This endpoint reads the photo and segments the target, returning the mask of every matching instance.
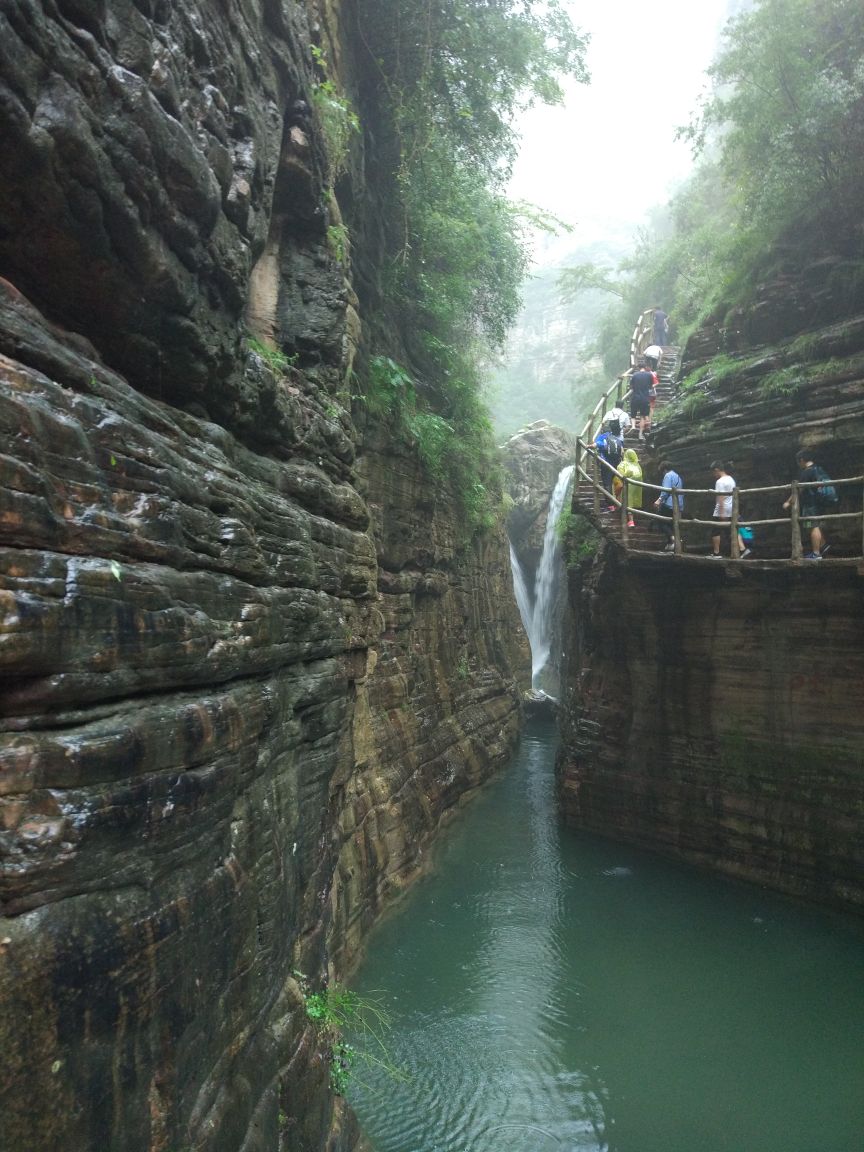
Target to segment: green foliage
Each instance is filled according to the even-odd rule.
[[[328,246],[335,259],[341,263],[345,263],[348,252],[349,233],[344,224],[328,226],[326,234]]]
[[[641,237],[630,262],[619,270],[624,295],[601,336],[607,371],[618,372],[633,319],[643,308],[659,301],[672,314],[676,343],[684,344],[689,333],[710,319],[721,328],[731,321],[730,312],[748,309],[764,280],[780,273],[796,276],[806,265],[815,296],[814,276],[824,275],[833,301],[845,300],[852,311],[864,302],[864,44],[864,7],[859,0],[757,0],[727,24],[723,45],[710,72],[715,86],[683,135],[690,138],[699,157],[697,169],[669,206],[666,232],[661,219]]]
[[[368,411],[379,419],[388,421],[394,433],[415,447],[430,480],[452,492],[461,505],[468,535],[493,527],[501,513],[502,481],[488,414],[476,389],[458,380],[451,380],[447,397],[434,397],[439,405],[446,405],[447,418],[429,410],[427,396],[420,397],[411,376],[390,357],[376,356],[370,362],[364,399]]]
[[[686,418],[690,420],[694,420],[698,413],[704,409],[708,398],[702,390],[694,390],[682,396],[678,405],[678,411]]]
[[[616,280],[610,270],[588,262],[564,269],[559,273],[558,286],[563,299],[571,301],[586,291],[597,290],[616,296],[623,299],[626,293],[623,285]]]
[[[295,970],[294,974],[303,995],[306,1015],[316,1025],[329,1048],[331,1088],[338,1095],[344,1095],[355,1067],[359,1063],[382,1068],[396,1079],[405,1080],[404,1074],[395,1067],[390,1059],[384,1038],[391,1026],[389,1014],[378,1001],[363,997],[339,984],[331,984],[316,992],[310,991],[308,978],[302,973]],[[349,1043],[343,1036],[348,1030],[357,1040],[356,1044]]]
[[[704,372],[705,378],[710,380],[713,383],[717,383],[741,370],[741,363],[733,358],[722,354],[713,358],[706,366]]]
[[[256,338],[247,335],[246,341],[247,347],[270,367],[272,371],[278,375],[284,375],[288,368],[296,362],[297,355],[288,356],[282,351],[264,344]]]
[[[864,9],[859,0],[762,0],[727,25],[724,48],[711,69],[716,87],[690,131],[697,143],[721,131],[720,153],[727,185],[735,190],[738,223],[747,233],[749,242],[764,253],[793,236],[799,253],[811,237],[816,249],[861,254],[861,189],[864,176]]]
[[[602,534],[590,524],[584,516],[570,514],[566,519],[565,560],[568,567],[575,567],[588,560],[593,559],[599,550],[602,539]]]
[[[315,45],[311,45],[311,53],[320,77],[313,86],[311,96],[325,141],[331,183],[345,170],[352,136],[360,130],[359,119],[347,97],[339,91],[334,80],[328,76],[326,53]]]
[[[791,395],[797,392],[802,382],[800,371],[793,367],[787,367],[774,371],[764,378],[760,385],[760,393],[766,398]]]
[[[556,537],[561,543],[565,542],[570,531],[573,514],[572,509],[572,504],[566,501],[560,513],[554,529]]]
[[[421,399],[415,411],[437,416],[441,423],[414,419],[412,433],[429,470],[441,470],[445,457],[473,529],[491,522],[498,500],[491,429],[480,395],[480,365],[501,344],[519,309],[519,289],[527,268],[529,231],[538,225],[537,211],[508,201],[504,190],[518,141],[513,126],[515,113],[537,101],[560,102],[559,75],[583,78],[584,43],[558,0],[500,0],[484,5],[467,0],[360,0],[358,25],[375,80],[365,95],[376,123],[375,160],[390,177],[380,214],[390,266],[381,288]]]

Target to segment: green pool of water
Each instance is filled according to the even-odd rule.
[[[384,1003],[393,1020],[387,1040],[390,1058],[408,1077],[403,1083],[360,1061],[349,1095],[375,1152],[864,1152],[864,924],[695,871],[560,827],[555,812],[553,770],[556,739],[553,726],[535,723],[527,731],[511,768],[462,814],[437,851],[436,867],[374,931],[353,988]]]

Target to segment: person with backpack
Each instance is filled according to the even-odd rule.
[[[632,424],[631,419],[624,409],[616,405],[611,408],[603,417],[602,423],[608,424],[610,431],[615,435],[625,437]]]
[[[803,557],[810,560],[822,560],[824,553],[831,547],[826,543],[820,520],[821,516],[838,504],[838,495],[829,475],[825,470],[814,462],[811,451],[801,450],[795,455],[799,470],[798,479],[800,483],[813,483],[814,486],[800,489],[800,504],[799,509],[802,529],[809,532],[811,551]],[[784,509],[788,510],[792,502],[791,495],[783,504]]]
[[[615,435],[611,430],[608,423],[604,420],[601,426],[601,430],[595,438],[595,445],[597,449],[601,467],[601,483],[606,491],[614,492],[615,469],[617,470],[623,458],[623,438],[619,435]],[[616,506],[610,503],[607,510],[614,511]]]
[[[660,465],[663,475],[661,486],[664,490],[655,502],[655,507],[660,515],[673,518],[673,499],[678,501],[679,512],[683,512],[684,502],[683,494],[673,495],[674,490],[683,488],[683,481],[671,462],[667,460]],[[670,552],[674,551],[674,532],[667,529],[667,543],[664,550]]]

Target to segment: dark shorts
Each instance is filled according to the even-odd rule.
[[[721,519],[717,518],[712,525],[712,536],[731,536],[731,521],[727,519]]]
[[[647,417],[650,413],[650,397],[638,398],[634,396],[630,401],[630,414],[632,418],[641,417]]]
[[[821,520],[814,518],[800,520],[800,525],[803,529],[810,530],[817,528],[821,530]]]

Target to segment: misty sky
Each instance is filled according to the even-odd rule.
[[[676,126],[687,123],[707,82],[704,73],[716,52],[718,37],[730,6],[729,0],[571,0],[568,5],[576,25],[592,34],[587,59],[592,83],[568,86],[567,108],[536,108],[525,115],[522,127],[522,146],[511,186],[511,196],[532,201],[575,227],[565,247],[572,248],[608,229],[610,235],[633,230],[651,206],[668,201],[670,187],[685,175],[692,162],[689,145],[674,140]]]

